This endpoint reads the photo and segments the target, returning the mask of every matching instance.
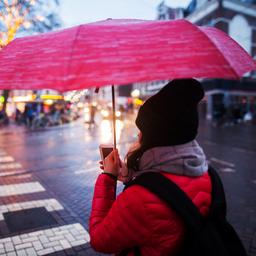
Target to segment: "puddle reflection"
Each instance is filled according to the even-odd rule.
[[[108,120],[103,120],[100,125],[100,143],[107,144],[113,144],[113,133],[112,122]],[[120,139],[124,125],[123,122],[124,121],[116,120],[116,136],[117,144],[120,140]]]

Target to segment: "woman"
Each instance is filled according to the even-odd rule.
[[[104,173],[100,174],[96,182],[90,220],[90,227],[91,245],[96,251],[117,254],[126,251],[128,255],[135,255],[133,248],[139,248],[141,255],[152,256],[161,255],[176,255],[182,246],[184,240],[186,229],[182,219],[162,201],[158,197],[139,185],[134,185],[125,190],[116,199],[116,185],[117,179],[128,182],[143,173],[152,172],[159,172],[179,186],[192,200],[204,216],[208,213],[211,200],[211,185],[206,158],[202,149],[195,140],[198,127],[198,104],[204,95],[201,84],[193,79],[184,79],[180,80],[174,80],[169,83],[155,95],[148,99],[139,110],[136,120],[136,124],[140,131],[138,145],[127,154],[126,164],[127,168],[120,168],[120,160],[116,149],[103,162]]]

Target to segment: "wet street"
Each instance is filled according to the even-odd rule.
[[[93,190],[95,180],[100,171],[98,167],[99,155],[98,147],[100,143],[111,143],[111,123],[106,120],[100,122],[94,127],[89,127],[80,120],[74,123],[42,130],[30,131],[22,127],[11,126],[0,130],[0,255],[99,255],[90,248],[88,230],[88,221]],[[256,136],[256,126],[244,125],[216,128],[203,121],[200,128],[200,135],[198,139],[205,151],[209,161],[219,172],[223,180],[226,192],[228,205],[228,218],[240,235],[250,256],[256,255]],[[122,157],[137,136],[131,116],[125,121],[118,121],[117,126],[118,147]],[[118,189],[122,189],[121,183]]]

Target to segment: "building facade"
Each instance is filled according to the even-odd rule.
[[[194,10],[186,16],[187,20],[198,25],[204,25],[213,26],[225,32],[243,47],[252,57],[256,59],[256,6],[255,1],[223,0],[203,0],[199,1],[193,0]],[[234,112],[234,109],[239,109],[241,120],[248,113],[256,114],[256,73],[252,72],[249,74],[245,74],[244,78],[240,82],[234,81],[219,81],[221,80],[204,81],[204,86],[206,90],[207,100],[207,119],[215,119],[228,112]]]
[[[199,4],[195,4],[195,7],[192,13],[188,14],[186,17],[187,20],[198,25],[204,25],[213,26],[218,28],[228,34],[246,50],[251,56],[256,57],[256,4],[253,4],[253,1],[226,0],[201,0]],[[197,3],[197,0],[191,1]]]
[[[184,18],[195,24],[205,26],[212,26],[222,30],[226,33],[242,46],[252,57],[256,59],[256,0],[192,0],[186,8],[178,8],[179,12],[176,8],[171,8],[166,5],[164,1],[158,6],[158,19],[175,19]],[[207,80],[203,81],[206,93],[205,105],[207,119],[214,119],[222,114],[221,113],[234,112],[234,108],[239,110],[241,114],[241,120],[248,112],[255,116],[256,116],[256,72],[252,72],[248,74],[245,74],[244,78],[239,81]]]

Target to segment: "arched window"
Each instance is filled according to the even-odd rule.
[[[237,42],[250,54],[251,54],[251,48],[252,34],[252,30],[245,17],[241,15],[237,15],[236,14],[229,24],[229,35]]]

